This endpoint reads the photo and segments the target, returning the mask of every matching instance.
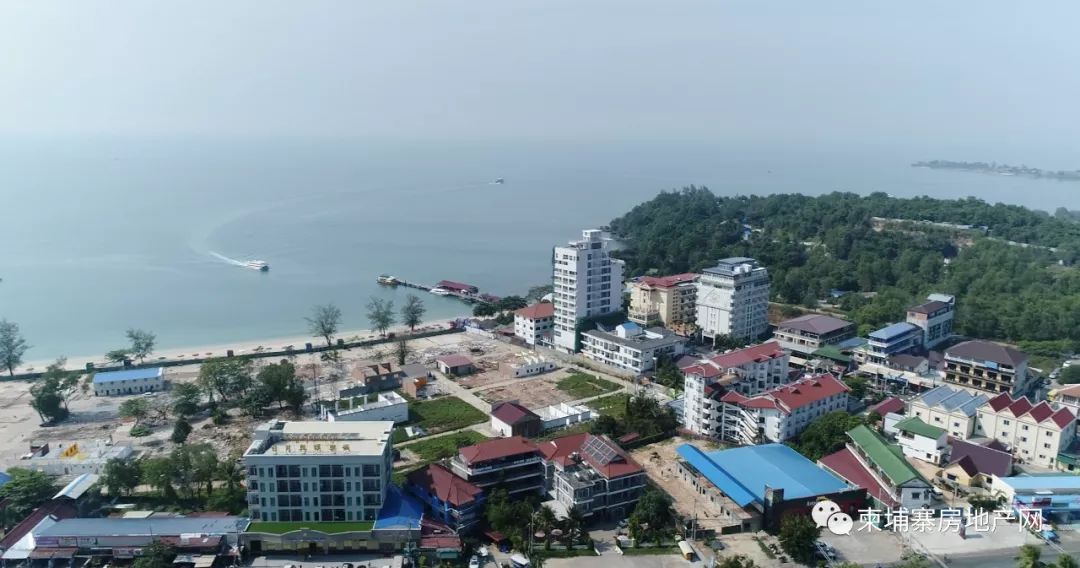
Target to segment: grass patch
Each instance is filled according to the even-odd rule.
[[[620,393],[599,398],[586,405],[595,410],[600,414],[610,416],[618,420],[624,419],[626,415],[626,404],[630,397],[628,393]]]
[[[667,555],[682,554],[678,546],[646,546],[637,548],[631,547],[622,549],[624,555],[632,556],[639,555]]]
[[[336,534],[350,532],[365,532],[373,530],[374,522],[368,521],[360,522],[252,522],[247,529],[248,533],[284,534],[289,532],[307,529],[318,531],[329,534]]]
[[[591,375],[579,372],[575,372],[569,376],[559,380],[556,385],[558,389],[568,394],[574,399],[586,398],[600,395],[618,390],[620,387],[616,384],[610,381]]]
[[[541,442],[563,437],[583,433],[587,433],[591,431],[592,421],[585,421],[565,428],[557,429],[546,432],[541,436],[535,439],[536,441]]]
[[[757,543],[759,547],[766,556],[770,559],[775,559],[776,557],[775,553],[770,549],[766,543],[757,537],[753,537],[753,540]]]
[[[484,435],[476,431],[468,430],[461,432],[422,440],[404,447],[418,455],[423,461],[428,463],[451,457],[457,453],[460,447],[471,445],[489,439]]]
[[[563,547],[559,547],[555,545],[549,550],[541,550],[544,543],[538,543],[535,545],[537,554],[541,555],[545,558],[567,558],[587,556],[598,556],[594,548],[575,549],[567,550]]]
[[[419,426],[423,428],[430,434],[463,428],[474,424],[485,422],[489,416],[457,397],[448,396],[433,400],[409,402],[409,421],[402,425],[409,426]]]

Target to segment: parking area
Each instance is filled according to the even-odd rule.
[[[544,566],[548,568],[608,568],[612,566],[618,566],[624,568],[666,568],[699,566],[705,566],[702,561],[687,561],[677,555],[652,555],[630,556],[610,555],[606,554],[602,556],[565,558],[553,558],[545,560]]]
[[[905,545],[895,533],[889,532],[854,532],[849,535],[834,535],[826,531],[822,531],[821,540],[833,548],[837,556],[837,561],[853,563],[863,565],[874,565],[894,563],[899,561],[904,557]]]

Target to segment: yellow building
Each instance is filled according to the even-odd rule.
[[[698,275],[692,272],[664,277],[644,277],[630,283],[630,306],[628,319],[643,326],[661,325],[676,330],[694,322],[696,318],[696,282]]]

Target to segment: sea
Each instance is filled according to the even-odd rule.
[[[377,286],[380,273],[431,285],[442,278],[472,284],[493,295],[524,294],[529,287],[549,282],[551,246],[577,238],[582,229],[601,226],[662,190],[697,184],[722,195],[883,191],[896,196],[977,197],[1052,211],[1059,206],[1080,210],[1080,183],[911,168],[911,162],[924,159],[992,160],[994,156],[944,155],[911,149],[895,152],[872,148],[832,149],[668,142],[426,141],[339,139],[140,138],[40,139],[0,140],[0,317],[17,323],[30,345],[26,360],[90,356],[126,345],[125,330],[134,327],[156,332],[159,349],[305,335],[305,318],[316,304],[334,303],[342,309],[344,329],[367,329],[366,306],[371,297],[387,298],[400,306],[409,292],[423,295],[429,319],[449,318],[469,312],[460,302],[412,290]],[[253,258],[269,262],[271,270],[263,274],[236,265]]]

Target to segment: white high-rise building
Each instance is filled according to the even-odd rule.
[[[753,339],[768,331],[767,317],[770,281],[767,269],[751,258],[736,257],[719,260],[717,267],[705,269],[697,285],[697,324],[704,337],[712,339],[719,335],[726,335],[741,339]]]
[[[600,230],[591,229],[582,231],[583,240],[570,242],[567,246],[556,246],[553,252],[553,295],[554,313],[553,342],[557,350],[573,353],[576,349],[576,328],[580,319],[609,314],[621,310],[623,281],[623,262],[610,256],[609,240],[604,239]]]

